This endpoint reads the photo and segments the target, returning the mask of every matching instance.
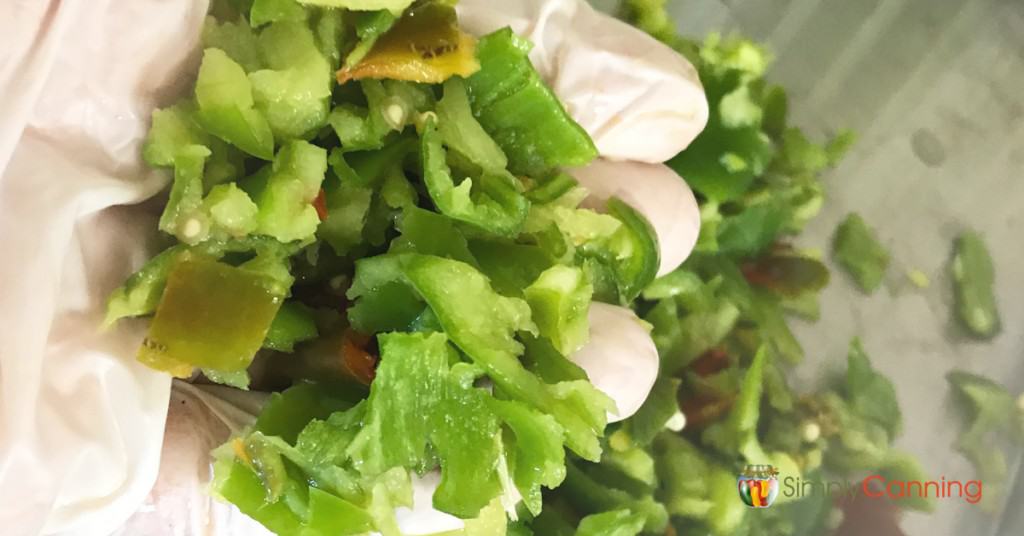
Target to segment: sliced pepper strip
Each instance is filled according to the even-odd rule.
[[[447,216],[499,235],[513,236],[519,232],[529,212],[530,203],[518,190],[515,184],[516,179],[509,174],[485,170],[480,177],[478,187],[481,194],[475,200],[471,193],[473,182],[469,177],[456,186],[446,159],[446,152],[435,122],[432,118],[427,120],[422,134],[421,153],[424,169],[424,179],[428,192],[440,211]]]
[[[153,368],[166,371],[178,377],[187,377],[195,366],[225,372],[244,370],[258,351],[283,300],[275,283],[267,275],[192,254],[184,254],[169,275],[166,288],[148,334],[138,355],[139,361]]]
[[[378,39],[371,50],[355,66],[346,66],[337,72],[338,83],[343,84],[350,80],[358,80],[366,78],[400,80],[425,83],[440,83],[453,76],[469,76],[480,68],[475,53],[476,39],[459,30],[454,8],[437,2],[428,2],[406,12],[388,32]]]

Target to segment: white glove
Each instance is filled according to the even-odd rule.
[[[139,155],[153,106],[166,104],[190,82],[184,74],[195,70],[200,29],[206,9],[206,0],[0,1],[0,165],[0,527],[5,535],[63,534],[76,536],[109,533],[134,511],[152,486],[156,475],[171,379],[134,361],[144,325],[128,323],[114,333],[98,333],[105,296],[152,253],[156,218],[145,208],[103,210],[112,206],[138,203],[162,190],[169,178],[144,166]]]
[[[0,20],[8,21],[0,41],[6,56],[0,75],[5,121],[0,133],[0,269],[0,387],[0,521],[7,534],[107,534],[123,523],[148,493],[156,476],[170,385],[169,378],[135,363],[134,356],[142,337],[142,325],[129,323],[108,334],[97,332],[106,295],[153,252],[154,213],[143,209],[105,209],[113,205],[138,203],[162,189],[168,178],[145,168],[138,158],[152,108],[173,101],[191,79],[206,2],[202,0],[136,0],[132,2],[16,2],[0,6]],[[575,173],[593,193],[592,205],[615,193],[650,219],[662,244],[663,271],[682,261],[692,247],[699,220],[695,202],[682,180],[654,188],[666,171],[659,163],[687,145],[706,122],[707,108],[692,66],[641,32],[596,13],[582,0],[489,2],[471,0],[459,7],[468,28],[478,32],[509,25],[537,43],[531,56],[577,120],[591,133],[605,159]],[[202,532],[256,534],[245,518],[211,506],[207,519],[195,519],[196,532],[124,532],[128,534],[190,534]],[[169,483],[161,475],[159,505],[170,505],[175,494],[195,498],[200,480]],[[184,467],[192,451],[196,468],[208,467],[208,455],[199,447],[178,450],[178,442],[194,437],[168,436]],[[657,356],[646,342],[634,365],[629,370],[657,370]],[[603,371],[589,367],[596,384],[614,394],[616,387],[601,383]],[[617,400],[623,412],[640,405],[635,401]],[[654,374],[646,372],[637,385],[653,384]],[[623,177],[603,189],[600,177]],[[184,523],[189,515],[170,514],[165,519]],[[585,368],[596,360],[574,356]],[[633,394],[641,403],[647,392],[641,389]],[[663,200],[679,199],[677,207]]]

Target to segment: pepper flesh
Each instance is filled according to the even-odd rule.
[[[427,83],[440,83],[455,75],[467,77],[480,68],[475,56],[476,39],[459,30],[454,8],[438,3],[426,3],[419,7],[409,10],[385,35],[378,39],[370,52],[357,64],[351,67],[346,66],[337,72],[338,83],[368,78],[400,80]]]
[[[195,366],[225,372],[237,371],[246,369],[264,341],[268,330],[282,302],[282,297],[267,276],[198,256],[188,255],[179,261],[168,277],[166,288],[148,334],[138,355],[139,361],[153,368],[166,371],[178,377],[188,377]]]
[[[994,267],[992,259],[980,235],[969,230],[957,238],[951,269],[954,282],[958,316],[964,326],[976,337],[990,338],[1000,331],[1000,319],[994,292]]]

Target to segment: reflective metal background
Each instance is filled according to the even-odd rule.
[[[823,295],[821,320],[815,325],[795,321],[797,334],[807,351],[808,361],[790,379],[795,389],[810,388],[826,374],[843,371],[849,338],[860,335],[874,363],[894,380],[904,417],[904,433],[896,445],[917,455],[930,476],[967,480],[975,476],[973,467],[950,447],[961,429],[944,375],[954,367],[989,375],[1017,392],[1024,390],[1024,0],[675,0],[671,9],[686,35],[736,31],[767,44],[777,58],[769,77],[788,88],[793,122],[814,135],[852,127],[860,140],[843,164],[825,179],[829,199],[823,212],[801,238],[800,245],[828,251],[833,230],[848,212],[857,211],[876,227],[895,258],[884,287],[871,297],[862,296],[844,274],[837,271]],[[969,340],[951,319],[952,292],[948,269],[952,240],[967,225],[982,231],[994,255],[1003,332],[990,343]],[[1024,535],[1024,480],[1019,453],[1008,460],[1018,483],[1000,516],[989,516],[959,500],[941,500],[934,515],[907,513],[902,525],[907,534]],[[906,269],[921,269],[933,282],[927,290],[916,289],[905,277]]]

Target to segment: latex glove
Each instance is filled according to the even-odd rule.
[[[112,206],[138,203],[162,190],[169,177],[144,167],[139,154],[152,109],[185,88],[196,66],[198,38],[207,2],[198,0],[66,1],[0,1],[0,223],[0,526],[4,535],[61,534],[79,536],[109,533],[137,508],[155,480],[171,379],[134,361],[145,325],[128,323],[113,333],[98,332],[107,294],[153,252],[156,219],[146,210],[107,209]]]

